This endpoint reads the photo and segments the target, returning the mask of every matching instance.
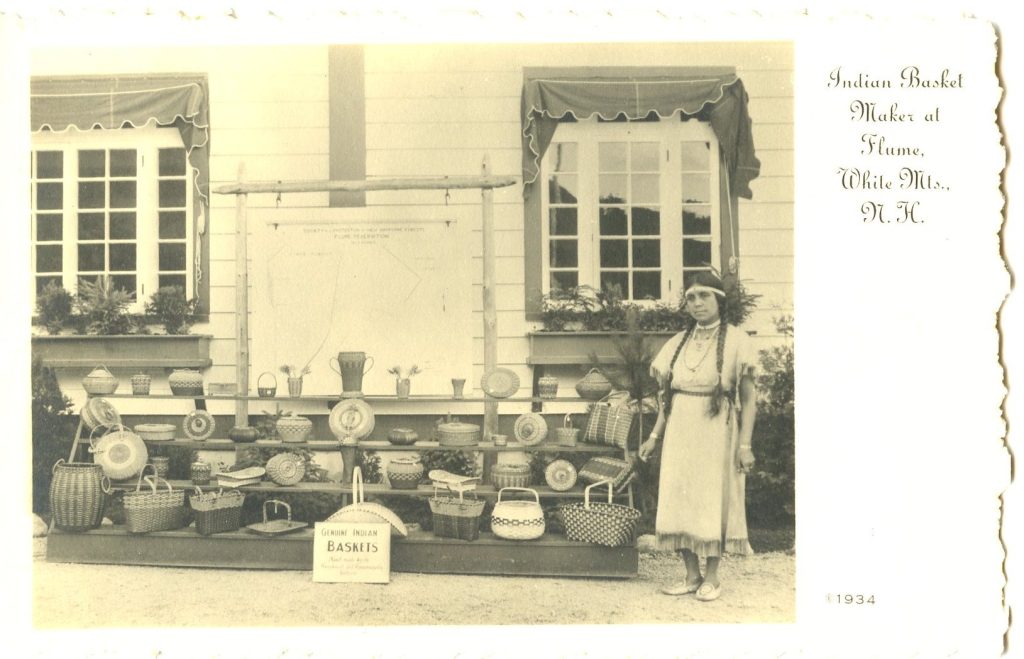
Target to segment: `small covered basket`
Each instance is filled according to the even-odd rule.
[[[119,381],[105,366],[99,366],[84,377],[82,381],[83,388],[89,395],[106,395],[113,394],[118,387]]]

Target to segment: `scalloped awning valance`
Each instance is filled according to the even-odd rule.
[[[611,67],[590,69],[526,69],[522,96],[523,182],[526,195],[539,174],[539,162],[551,141],[560,119],[568,115],[581,119],[598,116],[609,121],[623,115],[629,119],[643,119],[653,112],[666,119],[677,112],[709,121],[719,141],[732,193],[745,198],[753,198],[749,183],[759,175],[760,163],[755,156],[748,107],[748,97],[742,82],[731,69],[713,68],[656,68]]]
[[[60,132],[72,126],[84,131],[96,128],[117,129],[127,125],[138,127],[152,121],[161,126],[174,126],[179,130],[191,165],[196,172],[195,181],[200,200],[208,206],[209,184],[209,96],[205,76],[169,74],[153,76],[54,77],[32,79],[30,92],[31,114],[31,131],[47,129]]]

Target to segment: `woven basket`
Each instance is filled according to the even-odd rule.
[[[152,465],[146,465],[140,474],[136,489],[125,493],[123,498],[127,531],[134,533],[141,533],[177,529],[183,525],[185,516],[185,490],[174,490],[169,483],[155,476],[143,476]],[[142,491],[143,479],[150,485],[151,491]],[[158,490],[158,482],[163,482],[167,487],[166,491]]]
[[[301,416],[291,415],[282,417],[276,421],[276,430],[278,435],[282,441],[290,443],[299,443],[305,441],[312,430],[313,424],[311,420]]]
[[[413,457],[402,459],[400,458],[391,460],[386,467],[386,472],[387,478],[392,488],[397,489],[416,489],[424,473],[424,467],[418,458]]]
[[[613,387],[611,382],[596,368],[592,368],[575,386],[578,395],[582,398],[592,400],[599,400],[607,395],[611,392]]]
[[[465,446],[472,446],[477,444],[481,437],[480,425],[457,422],[450,422],[448,423],[442,423],[437,426],[437,438],[440,446],[456,447]]]
[[[280,453],[270,458],[266,464],[266,474],[274,483],[284,486],[290,486],[299,483],[305,475],[305,464],[301,457],[293,453]]]
[[[536,491],[528,488],[507,487],[500,490],[491,517],[491,531],[500,538],[511,540],[530,540],[540,538],[545,532],[545,517],[539,501],[539,496]],[[507,490],[519,490],[531,493],[534,497],[533,501],[521,500],[511,501],[507,500],[503,501],[502,496]]]
[[[133,395],[149,395],[151,383],[151,376],[144,374],[137,374],[130,377],[130,381]]]
[[[52,468],[53,478],[50,485],[50,501],[55,526],[62,531],[77,532],[86,531],[97,527],[101,524],[106,497],[110,492],[108,479],[103,473],[102,466],[89,463],[67,463],[61,458]]]
[[[241,527],[241,512],[246,495],[236,490],[226,492],[210,492],[204,493],[200,488],[196,487],[197,494],[189,497],[189,503],[195,514],[195,530],[202,535],[208,535],[237,530]]]
[[[113,394],[118,387],[119,382],[105,366],[100,366],[95,369],[85,376],[82,381],[83,388],[89,395],[106,395]]]
[[[134,430],[144,441],[165,441],[174,439],[176,427],[172,424],[153,424],[147,423],[134,426]]]
[[[538,380],[537,385],[538,397],[546,399],[552,399],[556,397],[560,380],[554,376],[546,375],[540,377]]]
[[[174,395],[185,396],[203,396],[203,381],[201,372],[188,369],[175,369],[169,377],[169,383],[171,391]]]
[[[121,423],[121,418],[119,414],[110,402],[103,398],[89,398],[83,406],[80,411],[81,420],[90,430],[94,430],[100,427],[111,427]]]
[[[496,463],[491,468],[491,483],[497,489],[509,487],[523,488],[529,485],[531,481],[531,468],[529,464],[525,463]]]
[[[610,481],[602,481],[585,487],[584,502],[565,505],[560,508],[567,538],[573,540],[592,543],[610,547],[618,547],[634,544],[637,526],[642,512],[632,507],[612,503],[612,487]],[[608,485],[608,502],[591,503],[590,498],[590,489],[602,485]]]
[[[433,531],[436,536],[473,541],[479,538],[479,528],[485,501],[476,498],[464,500],[460,491],[460,497],[435,495],[428,500],[433,516]]]
[[[257,378],[257,393],[260,398],[273,398],[276,394],[277,382],[275,374],[269,371],[265,371]],[[264,384],[264,376],[270,375],[272,379],[272,384]]]
[[[575,446],[579,436],[580,430],[572,425],[571,414],[566,414],[563,426],[555,428],[556,441],[559,445],[570,446]]]
[[[353,502],[343,507],[328,517],[326,521],[363,522],[375,523],[386,522],[391,525],[391,536],[408,537],[408,531],[403,521],[392,511],[381,504],[365,501],[361,470],[358,466],[353,469],[352,493]]]

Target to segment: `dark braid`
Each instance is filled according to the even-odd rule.
[[[682,338],[676,349],[670,362],[667,376],[662,385],[662,393],[664,416],[667,418],[671,411],[673,394],[672,389],[672,383],[674,367],[679,355],[689,336],[692,331],[692,327],[683,330]]]
[[[716,346],[716,368],[718,375],[718,380],[709,403],[709,416],[713,417],[717,416],[720,410],[721,400],[724,396],[724,392],[722,386],[722,375],[724,360],[724,348],[728,324],[722,321],[720,330],[718,334]]]

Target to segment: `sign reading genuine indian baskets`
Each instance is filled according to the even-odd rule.
[[[357,522],[316,522],[314,535],[313,582],[336,583],[390,583],[390,551],[391,531],[389,523]]]

